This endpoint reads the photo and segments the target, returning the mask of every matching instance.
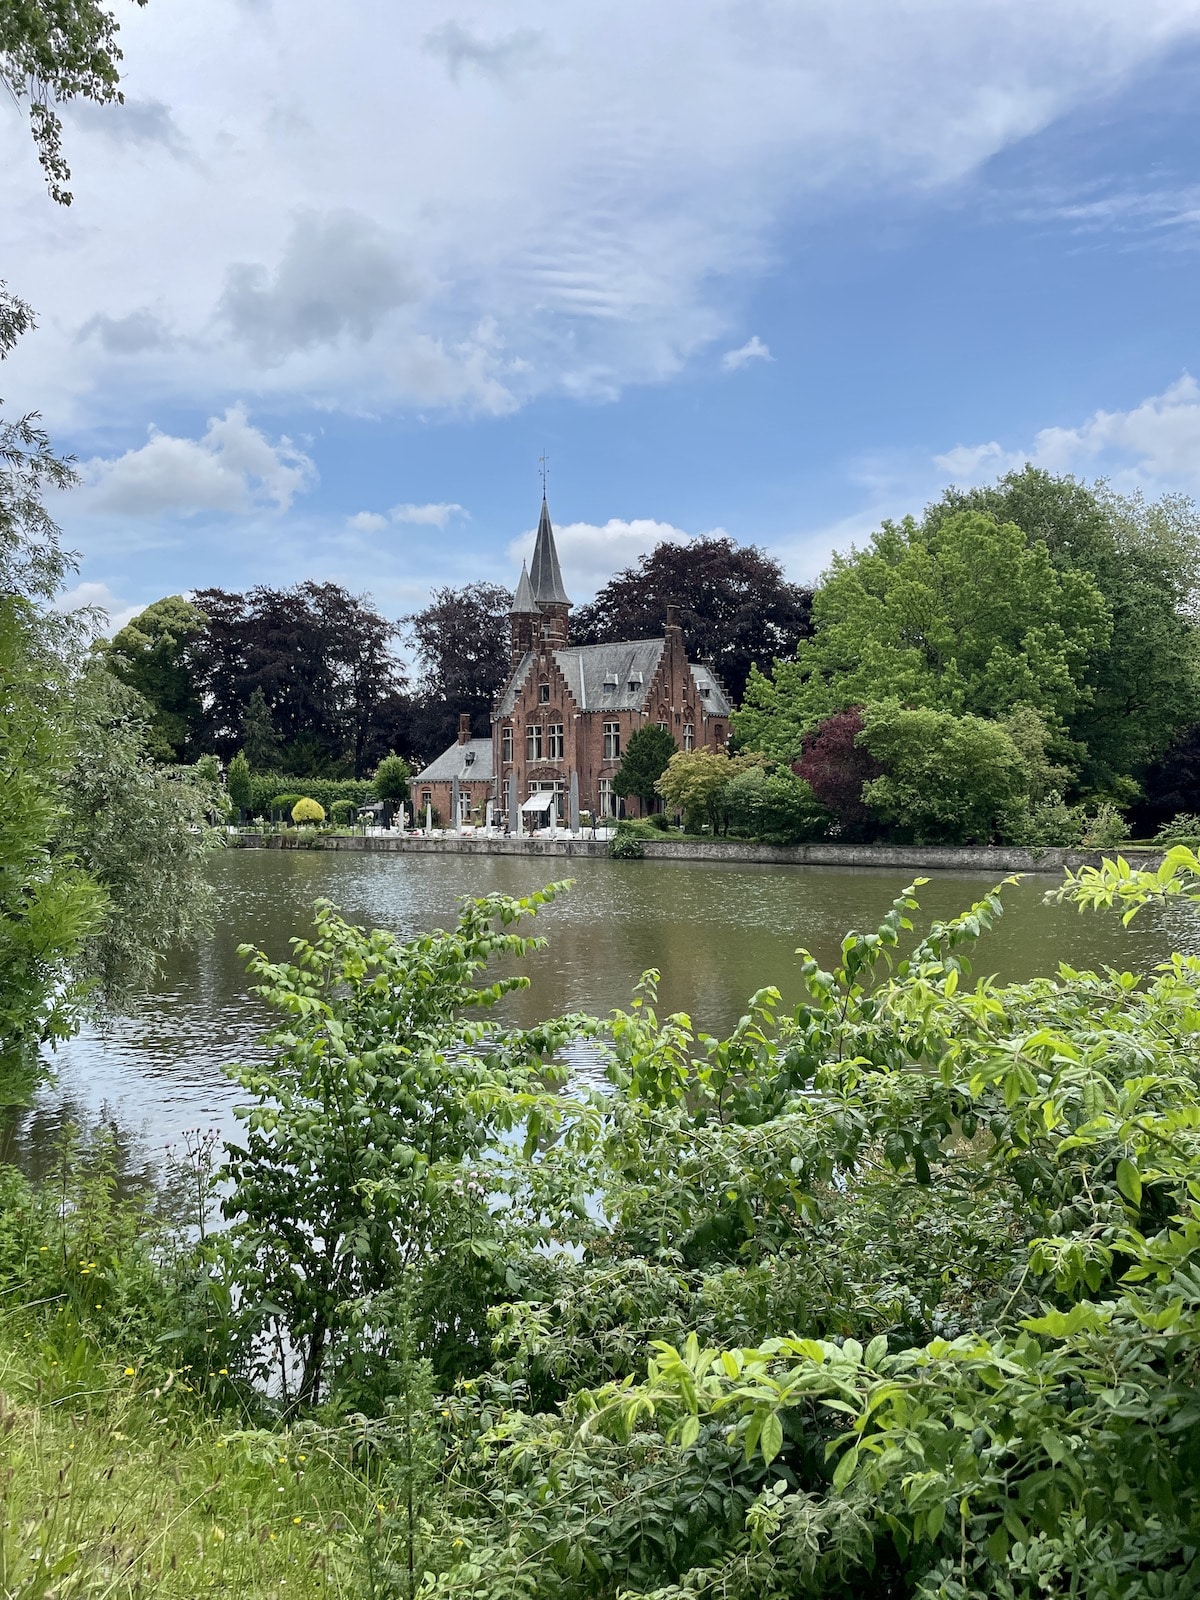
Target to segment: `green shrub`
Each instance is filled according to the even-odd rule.
[[[333,802],[329,810],[330,820],[336,825],[345,826],[355,822],[356,808],[353,802],[345,799],[340,799]]]
[[[298,793],[282,793],[277,795],[271,800],[269,809],[273,813],[279,813],[285,819],[290,819],[293,808],[303,797]]]
[[[369,802],[375,798],[370,781],[365,780],[305,778],[303,792],[296,787],[297,779],[286,774],[272,773],[251,773],[252,800],[249,808],[253,814],[266,817],[276,808],[276,798],[290,795],[292,805],[302,794],[316,800],[329,812],[335,801],[345,799],[356,805]]]
[[[616,834],[609,843],[609,857],[616,860],[632,860],[645,858],[645,851],[642,834],[623,822],[618,825]]]
[[[308,797],[302,797],[293,806],[291,814],[293,822],[298,824],[305,823],[320,823],[325,821],[325,810],[318,802]]]
[[[1128,836],[1128,828],[1123,814],[1113,803],[1105,801],[1098,806],[1095,812],[1084,817],[1081,842],[1085,847],[1093,849],[1109,849],[1124,841]]]
[[[653,829],[664,833],[670,831],[671,824],[669,816],[664,812],[657,812],[650,815],[646,820]]]
[[[1185,813],[1180,813],[1160,827],[1155,835],[1154,842],[1166,846],[1178,844],[1193,845],[1200,841],[1200,815]]]
[[[239,752],[232,760],[229,765],[226,778],[226,788],[230,803],[241,813],[250,811],[253,801],[253,786],[249,765],[243,753]]]

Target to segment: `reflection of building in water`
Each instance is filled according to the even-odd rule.
[[[531,565],[523,568],[511,609],[510,674],[493,712],[488,793],[511,827],[513,803],[536,822],[545,820],[552,805],[560,822],[567,820],[573,784],[577,787],[578,807],[597,816],[624,814],[612,785],[631,734],[654,721],[670,732],[679,749],[723,748],[728,738],[730,706],[721,684],[707,666],[689,663],[674,608],[669,608],[662,637],[573,647],[569,637],[570,601],[565,592],[547,502],[543,499]],[[413,793],[420,814],[428,798],[444,820],[450,821],[452,779],[458,776],[460,796],[464,793],[463,756],[454,745],[416,777]],[[476,764],[481,769],[487,741],[467,739],[465,749],[477,749]],[[632,812],[640,810],[639,801],[629,800]]]

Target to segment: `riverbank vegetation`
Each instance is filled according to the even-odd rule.
[[[656,1012],[653,974],[625,1012],[512,1027],[502,1005],[532,944],[522,924],[559,891],[465,903],[457,928],[407,941],[350,927],[326,904],[285,963],[247,949],[251,979],[279,1018],[264,1060],[238,1069],[241,1132],[224,1152],[195,1142],[176,1175],[176,1206],[115,1189],[101,1138],[64,1152],[59,1179],[32,1188],[8,1173],[0,1225],[0,1361],[10,1461],[4,1558],[30,1594],[193,1594],[219,1580],[229,1593],[675,1600],[685,1597],[1183,1597],[1200,1580],[1200,1185],[1200,1086],[1194,1046],[1200,960],[1180,955],[1151,973],[1059,972],[1012,986],[970,974],[1003,907],[1003,886],[958,917],[923,929],[915,884],[874,930],[847,936],[833,972],[802,955],[807,997],[791,1012],[764,989],[724,1040]],[[1200,899],[1200,858],[1179,846],[1153,874],[1113,863],[1068,879],[1061,893],[1097,914],[1135,915],[1147,901]],[[604,1081],[592,1091],[567,1065],[583,1051]]]
[[[203,926],[209,909],[202,859],[227,811],[216,761],[168,770],[154,762],[151,747],[152,708],[111,674],[90,645],[96,619],[87,612],[65,613],[56,608],[71,561],[42,502],[47,490],[68,488],[74,479],[70,463],[57,457],[35,417],[0,418],[0,788],[4,797],[0,844],[0,1099],[28,1081],[40,1046],[67,1033],[82,1009],[115,1005],[143,983],[165,951]],[[0,285],[0,360],[33,323],[31,311]]]

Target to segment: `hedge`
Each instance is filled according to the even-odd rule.
[[[329,814],[334,804],[340,800],[350,801],[355,806],[375,800],[372,783],[368,780],[343,780],[312,778],[299,778],[293,775],[254,772],[251,776],[252,796],[250,809],[255,816],[270,816],[271,802],[279,795],[292,794],[314,799]]]

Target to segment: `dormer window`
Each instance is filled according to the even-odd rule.
[[[702,698],[708,699],[710,696],[710,685],[702,685],[700,691]]]
[[[628,688],[629,692],[635,692],[641,688],[643,684],[643,676],[641,672],[630,672],[628,683]]]
[[[470,765],[474,763],[475,759],[475,751],[467,751],[464,758],[465,765]]]
[[[616,690],[619,684],[619,678],[615,672],[610,672],[605,675],[603,686],[604,692],[611,692]]]

